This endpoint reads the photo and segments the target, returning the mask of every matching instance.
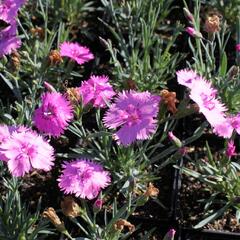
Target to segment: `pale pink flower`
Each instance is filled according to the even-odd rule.
[[[51,135],[55,137],[57,137],[61,135],[67,127],[69,123],[73,118],[73,111],[72,107],[69,102],[64,96],[57,92],[47,92],[42,95],[41,100],[42,98],[42,104],[39,108],[35,110],[33,118],[34,123],[38,129],[40,131]]]
[[[200,79],[200,77],[195,71],[187,69],[183,69],[181,70],[180,70],[176,72],[177,76],[177,80],[179,84],[187,87],[191,89],[193,84]]]
[[[75,61],[80,65],[93,59],[94,59],[94,56],[87,47],[82,46],[77,43],[65,42],[63,42],[60,46],[60,54],[63,58],[63,56],[68,57]]]
[[[77,197],[91,199],[96,198],[99,192],[110,184],[109,172],[104,170],[102,166],[89,160],[79,159],[71,162],[65,162],[63,165],[63,170],[61,175],[58,180],[60,189],[66,194],[73,194]]]
[[[227,109],[221,102],[217,96],[217,90],[213,87],[211,83],[199,75],[195,72],[191,70],[179,70],[177,74],[179,84],[186,86],[190,88],[190,97],[194,102],[198,104],[200,113],[203,113],[206,118],[210,124],[213,128],[215,133],[222,137],[229,138],[231,137],[233,129],[225,113]]]
[[[236,51],[239,52],[240,52],[240,43],[236,45]]]
[[[125,146],[130,144],[136,140],[142,140],[150,138],[150,135],[156,131],[157,127],[157,115],[158,115],[160,96],[152,95],[148,92],[124,91],[121,93],[119,93],[118,97],[115,102],[106,113],[103,120],[106,127],[111,129],[120,128],[114,135],[115,139],[121,144],[125,145]]]
[[[226,154],[228,157],[231,157],[236,155],[236,148],[234,144],[234,141],[232,140],[230,140],[227,145]]]
[[[11,136],[6,141],[1,144],[0,149],[1,153],[5,155],[7,164],[10,171],[12,175],[17,177],[22,176],[26,173],[30,172],[33,168],[42,170],[46,171],[50,170],[53,164],[54,158],[53,153],[55,152],[48,142],[47,142],[40,136],[35,132],[29,129],[25,130],[27,131],[21,132],[14,131]]]
[[[115,94],[115,93],[112,87],[109,83],[108,80],[109,80],[107,76],[96,76],[92,75],[88,81],[83,81],[79,90],[80,93],[82,98],[83,104],[84,105],[91,103],[96,107],[100,107],[101,108],[106,107],[106,102],[109,102],[111,99]]]
[[[238,113],[238,114],[234,116],[230,116],[228,119],[231,125],[236,131],[239,135],[240,133],[240,113]]]
[[[9,126],[2,124],[4,125],[0,125],[0,147],[1,149],[1,144],[7,142],[8,140],[11,136],[13,132],[18,132],[18,133],[22,132],[27,131],[27,128],[23,126]],[[7,159],[3,152],[0,151],[0,160],[6,161]]]

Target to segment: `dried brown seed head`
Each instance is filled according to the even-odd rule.
[[[51,65],[55,65],[59,64],[63,62],[63,60],[58,50],[51,50],[49,54],[49,61]]]
[[[66,198],[65,196],[63,201],[61,201],[61,208],[64,215],[68,217],[71,217],[76,218],[74,217],[80,216],[81,210],[80,206],[77,204],[71,196],[67,196]]]
[[[65,227],[63,222],[61,222],[59,218],[54,209],[55,208],[51,208],[51,207],[49,208],[43,212],[42,216],[49,219],[54,225],[57,229],[57,230],[61,232],[64,231],[65,231]]]

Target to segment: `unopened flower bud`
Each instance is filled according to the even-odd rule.
[[[67,196],[66,198],[65,196],[63,201],[61,201],[61,207],[62,211],[65,216],[74,218],[78,216],[80,216],[81,212],[81,208],[80,207],[74,200],[71,196]]]
[[[129,231],[130,232],[136,231],[135,230],[135,226],[126,220],[124,219],[120,219],[116,221],[114,225],[115,230],[120,231],[121,231],[125,228],[123,227],[127,227]]]
[[[197,38],[202,38],[202,34],[198,31],[196,30],[192,27],[187,27],[186,30],[188,33],[190,35]]]
[[[93,209],[95,212],[99,212],[102,208],[103,204],[103,200],[102,199],[98,199],[94,202]]]
[[[228,73],[228,77],[230,80],[235,78],[239,73],[240,72],[240,68],[238,66],[234,65],[229,69]]]
[[[235,156],[236,154],[236,148],[234,144],[234,141],[232,140],[228,142],[226,151],[226,155],[229,157]]]
[[[176,147],[181,148],[182,146],[182,141],[181,143],[180,139],[177,138],[172,132],[168,132],[168,136],[170,140]]]
[[[183,11],[185,16],[189,21],[190,23],[194,22],[194,18],[192,14],[187,8],[183,8]]]
[[[61,222],[54,209],[50,207],[51,208],[49,208],[43,212],[42,216],[47,218],[51,221],[58,231],[62,232],[66,230],[63,222]]]
[[[188,152],[188,148],[186,147],[181,147],[179,150],[179,151],[182,156],[185,156]]]
[[[55,88],[49,83],[45,81],[44,82],[44,87],[50,92],[57,92]]]
[[[165,236],[163,240],[174,240],[175,233],[176,233],[175,229],[170,229],[166,235]]]
[[[236,51],[239,52],[240,52],[240,43],[236,44]]]

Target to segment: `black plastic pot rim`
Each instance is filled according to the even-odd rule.
[[[233,236],[240,237],[240,233],[231,232],[216,230],[203,229],[199,230],[196,229],[183,227],[182,229],[181,227],[182,231],[187,231],[193,233],[203,233],[203,234],[205,233],[211,235],[213,235],[230,236],[228,237]]]

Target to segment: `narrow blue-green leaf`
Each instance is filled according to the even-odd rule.
[[[193,227],[196,229],[202,228],[205,225],[210,222],[211,222],[220,216],[229,208],[230,204],[229,203],[227,204],[219,210],[217,211],[213,214],[209,216],[200,222],[196,225]]]
[[[224,52],[222,57],[221,64],[219,70],[219,74],[222,78],[223,77],[226,75],[227,69],[227,56],[225,52]]]

